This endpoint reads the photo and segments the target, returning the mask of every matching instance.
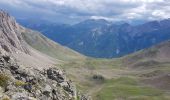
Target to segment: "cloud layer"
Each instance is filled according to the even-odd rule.
[[[0,5],[1,9],[4,9],[10,12],[15,16],[19,18],[32,18],[49,19],[66,23],[77,22],[90,18],[97,19],[105,19],[113,21],[128,20],[150,20],[161,19],[170,18],[170,0],[0,0]]]

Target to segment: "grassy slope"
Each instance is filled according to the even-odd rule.
[[[94,100],[118,100],[116,99],[125,100],[166,100],[165,96],[163,95],[162,91],[161,91],[157,89],[145,86],[141,86],[136,80],[137,79],[126,77],[120,77],[120,78],[109,80],[105,83],[104,87],[96,94],[94,98],[96,99]]]
[[[76,83],[78,88],[83,92],[90,96],[95,100],[170,100],[170,97],[168,97],[168,91],[166,90],[163,91],[161,88],[156,88],[149,84],[146,84],[144,80],[148,79],[149,80],[156,76],[162,75],[163,73],[167,73],[170,69],[169,67],[170,65],[168,62],[166,64],[165,62],[161,63],[154,62],[153,58],[154,56],[157,52],[156,48],[152,48],[151,50],[145,51],[140,51],[140,52],[123,58],[117,59],[100,59],[86,58],[75,52],[69,49],[59,45],[50,40],[36,32],[28,31],[26,31],[23,35],[26,41],[34,48],[40,51],[53,57],[67,62],[61,65],[61,67],[66,70],[66,72],[71,79]],[[104,80],[93,79],[94,74],[95,75],[99,75],[104,77]]]
[[[34,48],[52,57],[65,61],[75,60],[79,59],[83,59],[84,57],[84,56],[70,49],[60,45],[50,40],[41,34],[37,32],[29,30],[27,30],[21,34],[23,35],[23,36],[27,43]]]
[[[165,78],[161,80],[163,86],[167,86],[164,88],[159,85],[161,84],[154,84],[154,82],[160,83],[159,80],[162,77],[170,72],[170,64],[169,62],[159,61],[160,60],[156,58],[159,58],[160,48],[165,47],[163,46],[165,45],[161,46],[154,47],[150,49],[139,51],[138,53],[134,54],[118,59],[98,59],[88,58],[84,60],[81,60],[67,63],[61,66],[67,71],[69,77],[77,83],[77,85],[82,91],[83,92],[90,96],[95,100],[170,100],[170,96],[168,84],[170,83],[170,81]],[[100,75],[104,77],[105,79],[101,81],[93,79],[94,74],[95,75]],[[151,81],[155,79],[155,78],[159,78],[155,81]]]

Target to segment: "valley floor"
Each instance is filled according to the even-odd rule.
[[[66,70],[66,72],[71,79],[76,83],[78,88],[87,95],[91,97],[94,100],[170,100],[170,83],[170,77],[168,73],[170,71],[169,67],[170,63],[165,64],[161,64],[161,68],[155,65],[150,66],[147,68],[143,67],[137,68],[133,68],[128,66],[124,63],[122,59],[110,59],[112,60],[104,59],[96,59],[88,58],[85,60],[77,61],[61,65],[62,68]],[[159,79],[162,79],[161,82],[159,82]]]

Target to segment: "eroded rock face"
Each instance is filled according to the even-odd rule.
[[[6,51],[7,52],[17,52],[18,50],[24,52],[28,54],[29,52],[29,51],[26,45],[27,45],[23,38],[22,37],[21,33],[22,29],[22,27],[16,23],[15,19],[13,17],[9,16],[9,14],[1,10],[0,11],[0,48]]]
[[[12,100],[56,100],[70,100],[76,98],[76,88],[73,83],[69,80],[68,81],[63,71],[55,68],[51,68],[42,70],[32,69],[23,68],[16,64],[17,63],[12,63],[11,58],[8,56],[4,56],[0,55],[0,65],[1,63],[0,70],[0,74],[4,74],[10,77],[8,80],[8,84],[4,87],[1,88],[4,88],[3,94],[0,98],[3,98],[4,95],[6,95]]]

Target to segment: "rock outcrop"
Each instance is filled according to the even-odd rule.
[[[5,83],[1,82],[0,80],[0,84],[3,84],[1,83],[5,84],[0,86],[4,89],[2,90],[0,94],[1,94],[0,97],[2,99],[6,97],[7,97],[11,100],[69,100],[76,99],[76,88],[72,82],[66,78],[65,74],[62,70],[54,68],[45,69],[41,70],[35,69],[28,69],[20,66],[16,64],[14,58],[13,60],[10,56],[4,55],[0,55],[0,78],[3,79],[3,77],[7,77]]]
[[[29,52],[28,47],[27,49],[27,45],[26,43],[22,37],[21,33],[22,27],[16,23],[15,19],[13,17],[9,16],[9,14],[1,10],[0,11],[0,48],[6,51],[7,52],[13,53],[14,52],[18,52],[18,50],[24,52],[28,54]]]
[[[56,67],[52,68],[48,65],[46,69],[39,69],[34,67],[30,67],[28,68],[20,64],[18,64],[18,62],[16,58],[14,58],[13,54],[19,54],[20,51],[21,53],[26,55],[29,54],[28,57],[30,54],[30,50],[33,50],[32,49],[25,41],[22,36],[22,32],[26,30],[26,29],[18,24],[13,17],[9,16],[9,14],[1,10],[0,11],[0,88],[0,100],[2,99],[19,100],[67,100],[76,99],[76,88],[72,82],[66,78],[65,73],[61,70]]]
[[[57,66],[55,66],[57,61],[60,62],[62,61],[55,59],[39,51],[34,49],[26,40],[28,37],[23,37],[23,33],[24,31],[25,35],[31,35],[25,33],[30,32],[29,30],[21,26],[17,23],[13,17],[9,16],[9,14],[1,10],[0,11],[0,100],[77,100],[77,92],[76,87],[71,80],[67,79],[65,72],[60,69],[59,70]],[[56,46],[56,44],[52,42],[49,43],[49,39],[48,42],[46,37],[42,36],[41,40],[42,45],[47,42],[48,46],[45,47],[51,47],[49,46],[55,47],[54,52],[58,47],[62,47],[62,50],[65,50],[65,48],[61,46]],[[35,37],[29,41],[29,42],[33,44],[36,42],[37,44],[37,37],[41,37],[39,35],[35,35]],[[86,100],[85,96],[81,96],[79,93],[80,100]],[[32,36],[34,33],[33,31]],[[66,55],[68,54],[63,53]]]

